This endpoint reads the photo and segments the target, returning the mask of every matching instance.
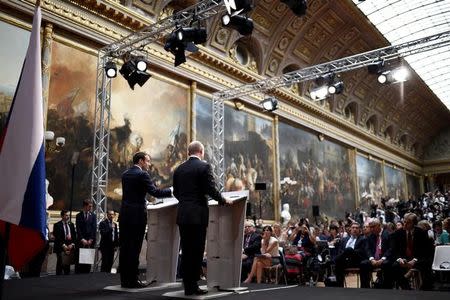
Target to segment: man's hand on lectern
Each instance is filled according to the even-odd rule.
[[[224,204],[227,205],[232,205],[233,204],[233,200],[229,199],[231,198],[224,197]]]

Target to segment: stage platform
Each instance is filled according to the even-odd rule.
[[[54,276],[9,280],[4,282],[4,289],[3,300],[33,300],[37,299],[48,300],[86,300],[141,299],[171,299],[162,294],[179,290],[179,288],[151,291],[133,292],[133,293],[105,290],[103,287],[120,284],[119,274],[99,273],[91,273],[80,275]],[[343,288],[310,287],[298,286],[287,288],[282,285],[264,284],[249,284],[249,293],[234,294],[219,299],[232,299],[247,300],[251,299],[266,300],[280,299],[287,300],[291,299],[326,300],[343,300],[354,299],[375,300],[384,299],[407,300],[423,298],[437,300],[448,300],[450,296],[450,291],[432,291],[428,292],[418,291],[387,290],[371,289]]]

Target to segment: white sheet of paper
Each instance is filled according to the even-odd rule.
[[[94,264],[95,256],[95,249],[84,248],[80,248],[79,251],[79,263],[82,264]]]

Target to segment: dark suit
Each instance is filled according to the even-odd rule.
[[[374,234],[369,235],[367,239],[367,253],[368,259],[364,259],[361,263],[360,268],[361,288],[370,288],[370,279],[374,268],[370,260],[371,257],[377,260],[384,258],[383,262],[380,266],[382,273],[383,282],[382,283],[384,288],[388,288],[391,281],[391,269],[390,269],[392,262],[388,259],[391,255],[390,256],[389,233],[385,230],[383,230],[380,237],[381,241],[381,249],[378,259],[376,256],[378,236]]]
[[[64,226],[62,220],[54,224],[53,233],[54,237],[55,237],[53,250],[56,254],[57,258],[56,269],[56,275],[61,275],[64,271],[64,274],[70,274],[70,265],[63,265],[62,262],[63,245],[68,246],[72,244],[75,244],[76,240],[76,236],[75,227],[73,223],[68,223],[70,234],[71,239],[67,239],[67,237],[64,230]],[[71,250],[74,251],[75,249]]]
[[[256,232],[253,232],[249,234],[244,236],[244,246],[243,253],[248,257],[242,261],[241,276],[241,280],[245,280],[247,278],[248,274],[251,270],[254,258],[256,254],[260,254],[261,246],[261,242],[262,238],[261,234],[260,234]]]
[[[96,216],[94,213],[90,212],[87,213],[87,218],[85,212],[81,210],[76,216],[76,221],[77,243],[77,250],[79,251],[80,248],[94,248],[95,246],[97,225]],[[91,264],[81,264],[77,263],[75,267],[75,273],[89,273],[91,268]],[[84,246],[81,241],[82,239],[87,240],[94,240],[90,246]]]
[[[120,253],[119,258],[121,281],[122,286],[127,287],[133,287],[138,281],[139,256],[142,246],[147,221],[146,202],[145,197],[147,193],[158,198],[171,197],[171,189],[158,189],[150,179],[149,173],[135,165],[123,173],[122,178],[122,184],[123,194],[119,218],[120,232]]]
[[[338,249],[338,254],[335,259],[336,267],[336,277],[337,285],[342,287],[344,286],[345,268],[359,268],[361,261],[368,258],[367,253],[366,239],[363,235],[359,235],[355,242],[354,248],[346,247],[347,243],[351,237],[349,236],[343,239],[339,242]]]
[[[182,253],[181,268],[181,274],[183,278],[184,288],[186,293],[191,293],[198,288],[197,282],[200,278],[201,266],[205,247],[206,231],[208,223],[209,214],[208,201],[207,195],[216,200],[222,205],[224,201],[216,188],[210,165],[196,157],[192,156],[174,171],[173,179],[174,195],[179,201],[177,217],[177,223],[179,227]]]
[[[112,264],[113,266],[115,248],[119,245],[119,239],[117,225],[116,223],[109,220],[110,219],[106,219],[99,223],[99,229],[101,237],[99,250],[100,249],[102,256],[101,272],[111,272]]]
[[[408,261],[415,259],[417,260],[413,268],[420,270],[423,282],[423,289],[430,289],[432,285],[432,274],[431,267],[434,254],[434,250],[431,244],[432,242],[428,237],[427,233],[418,227],[417,226],[413,228],[412,234],[413,238],[412,257],[407,257],[407,234],[405,229],[398,230],[391,235],[391,248],[392,250],[393,272],[394,279],[401,288],[408,288],[409,284],[404,276],[408,269],[401,267],[397,260],[397,259],[402,258]]]

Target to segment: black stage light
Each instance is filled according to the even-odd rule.
[[[342,81],[338,81],[338,82],[331,83],[328,87],[328,93],[331,94],[338,94],[342,93],[342,92],[344,88],[344,83]]]
[[[122,75],[127,81],[130,87],[130,88],[134,90],[134,86],[137,84],[142,87],[145,83],[145,82],[152,76],[144,71],[139,70],[137,64],[144,61],[140,60],[130,59],[132,60],[127,61],[124,63],[119,71]],[[140,64],[141,69],[143,68],[143,64]],[[145,70],[146,68],[146,62],[145,64]]]
[[[378,75],[382,73],[384,68],[384,60],[379,60],[381,61],[378,61],[368,65],[367,67],[369,75],[370,74],[376,74]]]
[[[228,14],[233,15],[237,15],[242,13],[246,13],[252,10],[254,5],[253,4],[253,0],[226,0],[224,4],[225,4]]]
[[[277,109],[277,106],[278,102],[276,98],[272,97],[269,97],[260,102],[260,103],[265,111],[273,111]]]
[[[281,2],[285,3],[292,11],[295,15],[300,16],[302,16],[306,14],[307,6],[307,1],[305,0],[281,0]]]
[[[111,61],[107,61],[105,64],[105,68],[106,76],[109,78],[115,78],[117,75],[117,68],[115,63]]]
[[[177,39],[182,42],[192,42],[195,44],[201,44],[206,42],[207,38],[207,33],[205,28],[186,27],[184,28],[179,28],[176,32]]]
[[[251,35],[254,27],[253,20],[244,16],[239,15],[231,16],[227,14],[223,16],[222,17],[222,23],[223,25],[231,28],[237,30],[240,34],[245,36],[250,35]]]
[[[171,52],[175,56],[175,60],[174,65],[176,67],[186,61],[185,51],[196,52],[200,49],[193,43],[202,43],[206,41],[206,30],[202,29],[192,28],[196,30],[191,30],[191,28],[178,28],[167,37],[164,47],[165,50]]]

